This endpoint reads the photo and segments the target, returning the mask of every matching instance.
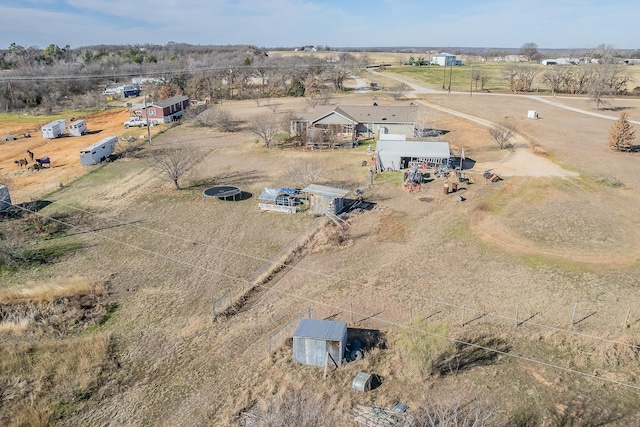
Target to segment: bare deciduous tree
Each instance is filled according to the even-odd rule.
[[[309,97],[305,97],[306,104],[313,108],[319,105],[329,105],[333,98],[330,91],[325,88],[321,88],[316,93],[312,93]]]
[[[489,133],[495,140],[500,148],[503,149],[510,146],[508,142],[514,134],[516,129],[514,125],[507,123],[496,125],[489,129]]]
[[[286,168],[283,173],[283,178],[287,183],[287,185],[297,188],[304,188],[316,182],[322,178],[324,174],[324,170],[319,163],[311,161],[312,162],[307,162],[294,164]]]
[[[152,168],[158,175],[161,179],[171,181],[177,190],[180,190],[179,180],[197,161],[196,153],[194,149],[188,146],[182,146],[172,145],[157,149],[151,154],[150,163]]]
[[[626,151],[624,152],[632,151],[634,147],[633,142],[635,139],[635,131],[629,122],[627,113],[623,112],[618,119],[609,130],[608,143],[610,148],[617,151]]]
[[[252,133],[260,138],[264,142],[266,147],[269,148],[274,139],[282,132],[283,127],[281,122],[275,114],[262,114],[264,115],[255,116],[250,119],[247,129]]]
[[[416,413],[414,426],[419,427],[443,427],[447,426],[464,427],[480,427],[494,425],[498,414],[498,408],[484,404],[481,400],[477,399],[467,402],[462,401],[459,396],[434,396],[427,397]]]
[[[284,391],[266,401],[260,401],[250,410],[240,415],[245,421],[244,425],[254,425],[258,427],[278,427],[282,426],[315,427],[345,425],[346,420],[338,414],[329,412],[322,398],[310,389],[306,388],[299,389],[287,388]]]
[[[218,128],[222,132],[234,132],[238,130],[239,122],[229,110],[217,109],[213,119],[214,126]]]
[[[400,100],[404,98],[409,88],[405,85],[401,85],[389,89],[388,92],[393,99],[396,100]]]

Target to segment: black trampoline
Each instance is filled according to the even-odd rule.
[[[238,196],[241,196],[242,192],[239,187],[231,186],[217,186],[206,189],[202,192],[205,197],[214,197],[219,199],[226,200],[229,198],[233,199],[235,201]]]

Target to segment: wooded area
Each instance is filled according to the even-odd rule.
[[[25,47],[12,43],[7,50],[0,50],[0,110],[13,111],[39,107],[49,111],[60,108],[95,106],[107,101],[100,94],[107,84],[130,83],[132,78],[138,78],[143,84],[150,83],[145,92],[153,96],[181,93],[192,99],[219,101],[226,99],[265,99],[286,96],[304,96],[305,92],[316,94],[325,85],[337,90],[343,89],[343,82],[366,65],[366,56],[337,51],[330,59],[310,55],[270,56],[265,50],[252,46],[197,46],[170,42],[166,46],[152,45],[120,46],[103,45],[74,49],[52,45],[44,49]]]

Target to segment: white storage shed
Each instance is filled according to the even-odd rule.
[[[118,136],[110,136],[80,151],[80,160],[82,166],[87,166],[97,164],[101,162],[114,152],[116,143],[118,142]]]
[[[311,213],[317,216],[327,215],[325,214],[335,215],[341,212],[345,206],[345,197],[349,192],[349,190],[314,184],[313,183],[300,191],[308,194],[309,204],[309,209]]]
[[[347,322],[342,322],[311,319],[302,319],[295,331],[293,337],[293,353],[295,362],[307,365],[321,366],[325,366],[325,364],[341,366],[347,342]]]
[[[79,120],[74,122],[69,125],[69,136],[81,136],[87,134],[88,132],[86,121],[87,120]]]

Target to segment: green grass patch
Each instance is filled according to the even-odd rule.
[[[603,186],[608,187],[616,188],[620,188],[625,186],[623,182],[614,177],[610,176],[604,176],[606,177],[601,177],[596,180],[597,183]]]
[[[411,66],[391,67],[387,69],[387,72],[401,75],[421,82],[429,87],[448,90],[450,85],[452,91],[480,91],[481,87],[479,82],[476,90],[475,81],[472,88],[471,76],[472,68],[476,71],[481,68],[488,78],[488,80],[485,84],[485,90],[500,91],[505,91],[509,90],[508,82],[503,78],[502,71],[507,63],[474,63],[472,64],[452,67],[432,66],[420,66],[422,67]]]
[[[404,174],[400,170],[396,172],[389,172],[379,173],[374,175],[374,180],[376,184],[385,184],[389,183],[395,186],[400,187],[404,184]]]
[[[458,237],[464,237],[470,234],[469,224],[467,220],[463,219],[458,219],[448,224],[445,230],[445,236],[449,238]]]
[[[555,258],[550,258],[542,256],[534,255],[526,255],[521,258],[525,265],[531,268],[552,267],[557,267],[569,272],[575,272],[573,273],[583,272],[584,268],[579,264],[571,261]]]
[[[425,377],[430,375],[434,364],[437,360],[446,357],[453,356],[456,352],[456,347],[450,339],[446,338],[449,334],[449,330],[448,326],[442,323],[430,323],[421,329],[426,332],[410,330],[405,331],[399,339],[399,347],[408,360],[409,363]],[[419,319],[412,323],[420,323]]]
[[[22,258],[24,259],[24,263],[31,265],[39,265],[51,263],[65,256],[73,253],[82,248],[82,243],[71,241],[69,242],[58,242],[54,244],[49,243],[45,244],[41,243],[34,247],[25,248],[22,253]]]

